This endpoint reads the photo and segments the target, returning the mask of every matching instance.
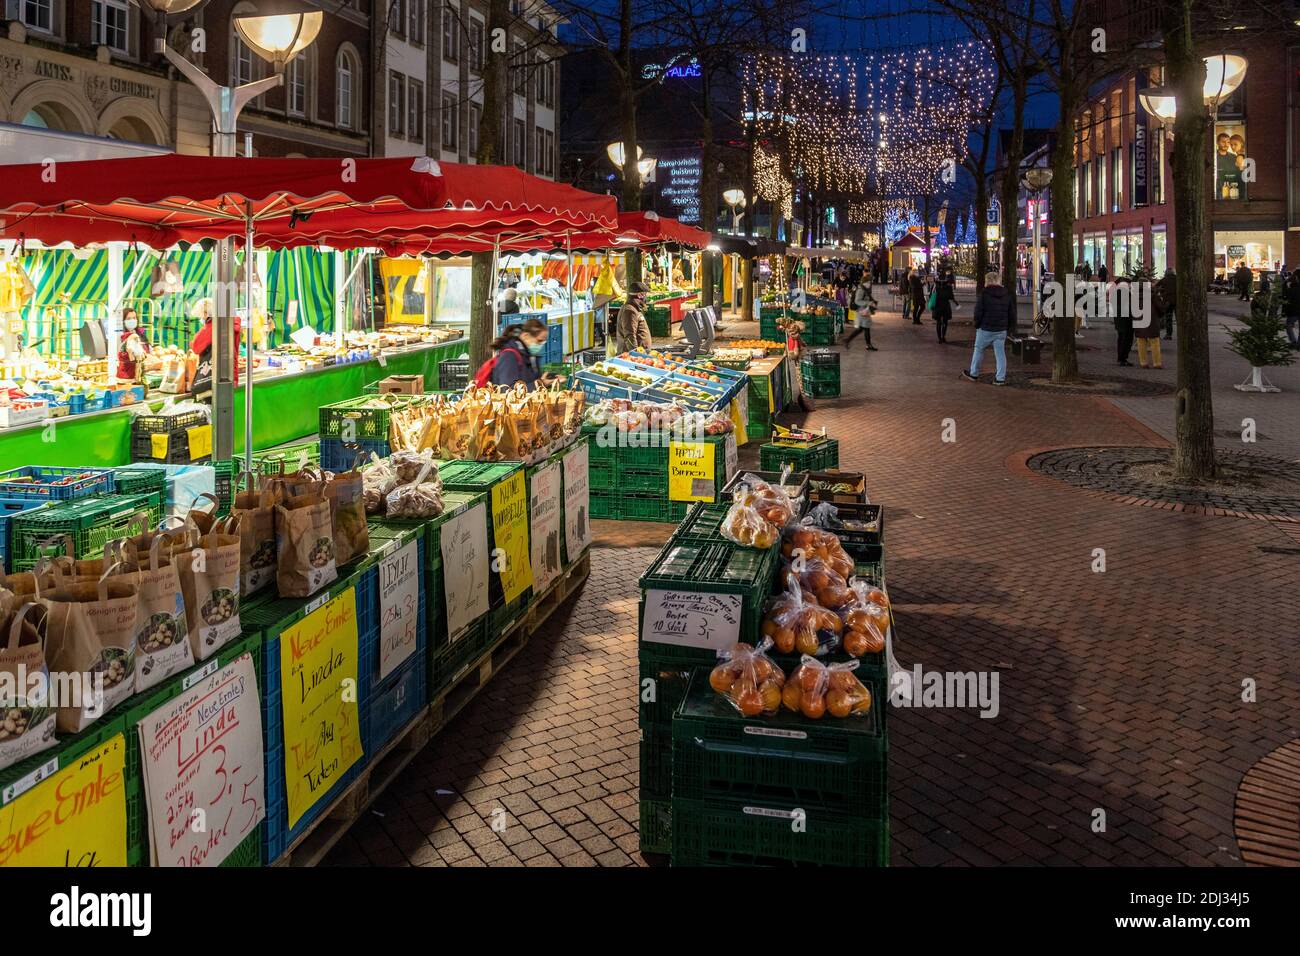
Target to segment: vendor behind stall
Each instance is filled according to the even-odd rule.
[[[548,336],[548,330],[546,324],[532,317],[523,323],[507,326],[502,335],[491,344],[495,354],[481,368],[475,378],[476,384],[482,385],[488,382],[508,388],[522,382],[529,390],[565,380],[562,376],[541,373],[538,366],[538,358],[543,352]]]
[[[207,398],[212,391],[214,371],[213,329],[214,304],[212,298],[204,298],[195,305],[192,314],[203,322],[190,345],[190,351],[199,357],[191,391],[196,398]],[[241,347],[241,325],[239,316],[233,317],[235,336],[234,383],[238,384],[239,378],[237,357]]]
[[[627,300],[620,310],[616,319],[617,353],[639,349],[648,351],[653,343],[648,324],[644,316],[649,290],[648,286],[641,282],[632,282],[630,286]]]
[[[119,350],[116,376],[119,381],[137,382],[143,380],[143,363],[150,350],[149,344],[139,327],[138,315],[135,309],[127,308],[123,314],[122,326],[123,330]]]

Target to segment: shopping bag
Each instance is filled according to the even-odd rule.
[[[277,585],[280,597],[307,597],[336,580],[337,570],[330,505],[318,486],[305,494],[291,497],[275,506],[275,517],[277,552]]]
[[[134,693],[135,639],[138,608],[138,586],[131,574],[106,575],[95,582],[79,581],[43,593],[42,602],[47,610],[46,660],[51,676],[51,687],[58,690],[56,727],[60,733],[78,733]]]
[[[50,704],[48,676],[45,657],[46,611],[42,605],[19,597],[8,591],[0,600],[0,661],[0,769],[13,765],[55,744],[56,715]]]
[[[214,524],[211,531],[194,542],[188,542],[172,550],[171,557],[177,568],[183,593],[188,640],[195,662],[204,660],[241,635],[240,596],[241,540],[237,520],[224,519]]]
[[[330,506],[335,559],[337,565],[343,565],[369,552],[369,537],[364,498],[364,481],[361,472],[355,468],[347,472],[336,474],[324,483],[325,496]]]
[[[136,633],[135,679],[137,692],[143,691],[192,666],[195,660],[192,646],[189,640],[184,591],[177,563],[172,558],[172,553],[183,543],[179,532],[160,532],[129,539],[125,544],[124,566],[138,574],[138,615]]]
[[[274,507],[277,499],[274,486],[265,486],[260,490],[252,490],[251,474],[248,489],[235,494],[231,512],[232,517],[237,517],[241,544],[240,573],[240,593],[243,600],[274,582],[276,569],[275,515]]]

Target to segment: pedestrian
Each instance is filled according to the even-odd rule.
[[[910,300],[912,324],[921,324],[920,317],[925,307],[926,292],[924,279],[920,270],[913,268],[908,279],[908,293]]]
[[[616,321],[617,354],[638,349],[650,350],[652,342],[651,334],[644,314],[649,288],[642,282],[632,282],[629,287],[627,300],[618,313]]]
[[[1152,286],[1150,297],[1150,308],[1144,326],[1133,326],[1133,334],[1136,340],[1140,368],[1163,369],[1160,339],[1163,322],[1163,304],[1158,291],[1159,283]],[[1130,284],[1130,301],[1137,297]],[[1130,312],[1130,324],[1133,318]]]
[[[854,291],[852,302],[855,316],[854,329],[843,339],[843,345],[847,348],[848,344],[860,334],[864,334],[867,351],[877,351],[871,340],[872,318],[876,312],[877,304],[872,293],[871,284],[868,277],[864,275],[863,279]]]
[[[1177,298],[1177,279],[1173,268],[1167,268],[1165,274],[1156,284],[1153,297],[1162,310],[1164,329],[1164,339],[1169,340],[1173,339]]]
[[[1104,283],[1108,282],[1109,278],[1109,271],[1104,261],[1097,266],[1096,277],[1099,282]]]
[[[1240,301],[1249,301],[1250,297],[1253,278],[1252,272],[1247,265],[1243,261],[1237,268],[1235,275]]]
[[[1283,310],[1285,318],[1286,334],[1293,350],[1300,351],[1300,272],[1292,272],[1287,277],[1283,290]]]
[[[1005,385],[1007,372],[1005,344],[1009,330],[1014,330],[1016,322],[1016,299],[1003,287],[1001,274],[992,272],[985,276],[985,286],[976,303],[974,312],[975,340],[970,368],[961,370],[962,377],[978,382],[983,352],[992,345],[996,361],[994,385]]]
[[[1118,365],[1126,367],[1132,366],[1129,358],[1133,347],[1135,334],[1133,319],[1126,299],[1123,303],[1119,301],[1120,286],[1124,280],[1118,280],[1107,287],[1107,301],[1117,304],[1113,311],[1113,321],[1117,334],[1117,355]]]
[[[548,336],[548,329],[545,323],[535,318],[530,318],[523,323],[509,325],[492,344],[494,355],[480,369],[474,381],[488,382],[508,389],[521,383],[530,390],[549,385],[553,382],[563,381],[563,377],[541,373],[538,364],[538,357],[543,353]]]
[[[952,317],[952,307],[955,296],[955,277],[949,272],[944,270],[940,274],[933,293],[934,299],[934,307],[931,312],[935,321],[937,337],[940,343],[946,343],[946,336],[949,323]]]
[[[516,314],[521,311],[517,299],[517,289],[513,288],[507,288],[502,294],[498,304],[498,315],[505,315]]]

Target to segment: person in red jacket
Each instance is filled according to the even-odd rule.
[[[119,381],[134,382],[139,381],[142,372],[141,364],[151,349],[147,339],[139,328],[138,316],[135,309],[127,308],[123,314],[123,330],[120,343],[116,376]]]
[[[198,355],[198,364],[191,392],[196,398],[211,392],[215,368],[215,362],[213,350],[213,305],[211,299],[204,299],[195,307],[195,314],[203,319],[203,324],[195,335],[190,344],[190,351]],[[242,331],[239,316],[234,316],[234,323],[236,356],[240,353],[242,345],[241,335]],[[238,358],[236,357],[234,368],[234,379],[236,386],[239,381]]]

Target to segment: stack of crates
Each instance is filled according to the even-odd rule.
[[[587,441],[588,449],[589,514],[592,519],[612,519],[617,517],[617,503],[619,492],[616,477],[616,459],[619,449],[601,443],[599,426],[583,425],[583,440]]]
[[[803,352],[800,361],[800,369],[803,391],[813,398],[838,397],[841,393],[840,362],[840,352],[829,349],[813,349]]]
[[[383,459],[390,454],[389,433],[391,410],[424,401],[423,396],[389,395],[382,397],[386,404],[376,405],[376,398],[368,396],[350,399],[321,407],[319,412],[320,466],[326,470],[340,472],[351,470],[357,459],[368,460],[371,452]]]
[[[207,462],[211,458],[212,444],[212,426],[207,413],[198,410],[173,414],[156,414],[135,416],[132,421],[131,451],[132,461],[168,464],[194,464]]]
[[[804,446],[778,443],[768,443],[760,446],[760,468],[765,471],[780,472],[787,463],[797,472],[811,472],[838,468],[839,464],[838,440],[833,439],[823,439]]]
[[[609,448],[600,447],[596,433],[592,435],[589,457],[590,467],[589,474],[592,518],[680,523],[690,507],[690,502],[671,500],[669,490],[669,469],[671,436],[636,432],[630,437],[619,433],[619,438],[629,440],[627,445]],[[711,446],[714,462],[713,500],[717,500],[726,482],[726,447],[727,435],[701,436],[699,441]]]
[[[652,337],[662,338],[671,336],[671,308],[667,306],[648,305],[644,314]]]
[[[640,730],[640,839],[642,852],[669,853],[672,849],[672,715],[684,698],[693,672],[701,668],[706,674],[716,661],[716,648],[647,640],[643,630],[638,639],[639,674],[638,691]],[[741,547],[719,537],[693,537],[687,529],[673,536],[640,579],[642,594],[638,621],[644,622],[646,603],[654,591],[684,591],[741,595],[743,609],[736,639],[752,643],[758,639],[762,611],[777,571],[779,546],[764,550]],[[699,504],[691,514],[723,510],[726,506]]]
[[[167,473],[164,469],[151,467],[139,468],[123,467],[115,470],[114,475],[115,493],[121,495],[147,495],[155,497],[160,513],[166,503],[167,495]]]
[[[9,570],[14,571],[30,570],[44,557],[55,557],[67,554],[76,559],[93,559],[102,556],[106,544],[116,539],[138,535],[158,525],[162,516],[156,493],[130,496],[107,495],[62,502],[19,514],[8,521],[12,525]]]
[[[780,402],[782,396],[771,394],[774,387],[780,389],[780,385],[774,383],[780,373],[770,375],[748,375],[747,413],[746,432],[751,440],[768,438],[772,434],[775,415],[782,410]]]
[[[784,341],[784,335],[778,327],[778,321],[786,314],[786,307],[782,304],[764,304],[759,307],[760,339],[772,341]]]
[[[783,710],[770,717],[744,718],[727,699],[710,688],[707,668],[695,671],[687,692],[672,721],[671,859],[674,866],[740,866],[799,865],[881,867],[889,863],[886,704],[883,681],[857,672],[873,696],[871,711],[860,716],[814,720]]]
[[[524,467],[520,461],[482,463],[470,461],[451,461],[440,467],[440,476],[445,489],[483,496],[488,524],[488,552],[490,557],[495,548],[492,515],[492,489],[499,483],[510,478]],[[487,616],[488,642],[495,642],[526,610],[532,596],[532,588],[527,588],[512,601],[506,601],[499,573],[489,573],[489,612]]]

